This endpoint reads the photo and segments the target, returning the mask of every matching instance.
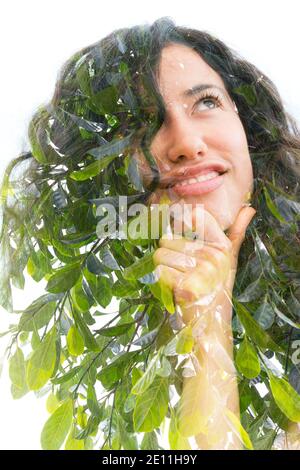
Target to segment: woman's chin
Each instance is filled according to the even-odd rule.
[[[206,201],[199,201],[199,199],[193,198],[184,198],[184,203],[187,204],[192,205],[192,208],[194,208],[198,205],[202,205],[204,209],[210,213],[216,220],[223,231],[227,230],[233,224],[239,209],[239,207],[235,205],[230,204],[219,201],[218,202],[210,200]]]
[[[203,200],[199,200],[199,197],[195,196],[186,196],[181,198],[172,191],[159,189],[152,194],[148,202],[151,204],[167,203],[172,205],[177,203],[189,205],[189,209],[194,209],[197,204],[202,206],[206,210],[214,217],[223,231],[228,230],[233,224],[242,205],[243,204],[233,203],[236,197],[228,197],[228,194],[224,194],[223,190],[221,197],[217,197],[216,193],[214,196],[210,195]]]
[[[232,217],[229,218],[228,215],[226,216],[222,216],[219,218],[216,217],[216,219],[218,222],[221,228],[224,232],[228,230],[232,225],[234,221],[234,218]]]

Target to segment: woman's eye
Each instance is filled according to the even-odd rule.
[[[215,107],[219,107],[221,104],[220,98],[212,96],[207,96],[209,97],[203,97],[199,99],[196,103],[196,106],[199,107],[199,105],[203,103],[207,108],[207,102],[212,104],[208,106],[209,109],[213,109]]]

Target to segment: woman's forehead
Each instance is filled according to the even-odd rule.
[[[162,96],[169,97],[169,96],[176,97],[187,100],[194,95],[188,92],[197,86],[203,84],[209,84],[225,89],[223,81],[220,75],[206,63],[198,53],[192,49],[184,45],[178,44],[173,44],[165,47],[162,51],[158,69],[157,77],[158,83]]]

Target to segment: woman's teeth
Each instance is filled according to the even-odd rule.
[[[190,184],[194,184],[198,182],[201,182],[212,179],[220,175],[219,174],[219,173],[215,171],[211,171],[211,172],[205,174],[197,177],[190,178],[181,182],[175,184],[182,186],[188,185]]]

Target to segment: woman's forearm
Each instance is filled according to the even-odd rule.
[[[239,398],[237,382],[233,359],[233,352],[232,343],[223,334],[217,334],[214,332],[210,335],[208,334],[199,345],[199,350],[197,354],[201,369],[199,376],[194,379],[199,380],[199,384],[204,382],[201,379],[201,374],[206,374],[207,379],[205,381],[207,387],[202,387],[199,406],[204,400],[209,400],[211,412],[210,419],[206,432],[200,433],[196,436],[197,445],[201,449],[242,449],[241,441],[233,432],[233,425],[225,413],[225,408],[229,409],[240,420],[239,405]]]
[[[237,267],[238,253],[245,236],[246,229],[255,212],[253,208],[245,207],[241,209],[226,235],[220,225],[206,209],[195,207],[192,212],[194,229],[199,214],[204,222],[204,234],[199,233],[199,238],[192,241],[185,238],[160,238],[159,246],[152,256],[160,282],[172,290],[175,304],[182,313],[182,319],[185,324],[192,326],[195,346],[190,358],[197,372],[189,370],[184,372],[183,390],[174,416],[177,429],[183,438],[197,437],[198,448],[242,448],[240,443],[239,399],[235,368],[232,353],[232,342],[231,325],[232,309],[231,298]],[[217,293],[215,300],[210,299]]]
[[[222,298],[222,303],[217,302],[211,310],[205,313],[207,320],[207,326],[204,331],[200,331],[199,335],[196,340],[194,351],[199,364],[199,368],[196,375],[191,377],[184,377],[182,400],[182,410],[184,416],[184,408],[189,409],[188,401],[196,396],[201,416],[200,420],[198,412],[194,413],[195,419],[199,419],[199,428],[203,430],[194,436],[198,449],[234,449],[239,450],[243,448],[239,435],[226,413],[226,408],[240,420],[238,386],[233,357],[233,342],[231,324],[232,305],[230,301]]]

